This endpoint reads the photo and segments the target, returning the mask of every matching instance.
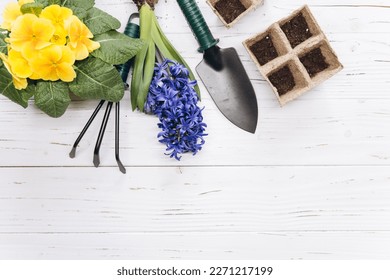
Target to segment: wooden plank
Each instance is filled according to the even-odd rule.
[[[203,101],[206,108],[204,112],[205,121],[208,125],[205,148],[197,156],[187,155],[179,162],[164,155],[165,147],[157,141],[157,118],[136,112],[130,112],[128,99],[122,102],[121,133],[121,157],[126,166],[165,165],[340,165],[390,165],[390,159],[390,116],[390,99],[380,100],[306,100],[302,98],[281,109],[277,107],[276,101],[260,103],[260,119],[257,133],[253,135],[238,129],[223,117],[210,101]],[[0,132],[0,166],[92,166],[93,150],[103,113],[101,113],[81,143],[75,159],[69,159],[68,154],[72,145],[97,103],[93,101],[73,103],[64,117],[60,119],[51,119],[32,107],[26,110],[17,109],[9,102],[3,101],[4,106],[0,106],[0,123],[2,128]],[[113,116],[109,124],[101,150],[102,166],[115,166],[114,149]]]
[[[390,232],[264,232],[242,233],[178,233],[165,234],[159,233],[141,233],[133,234],[125,233],[113,234],[101,233],[79,234],[0,234],[0,259],[96,259],[100,260],[125,259],[181,259],[185,260],[218,259],[228,260],[241,259],[271,259],[275,260],[298,259],[323,260],[334,259],[388,259],[390,255]]]
[[[127,175],[121,175],[116,168],[0,168],[1,183],[0,194],[0,233],[18,233],[105,232],[110,233],[133,232],[230,232],[293,231],[317,230],[326,231],[381,231],[390,230],[390,188],[390,178],[387,167],[363,167],[178,167],[146,167],[130,168]]]

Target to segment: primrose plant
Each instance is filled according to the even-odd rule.
[[[143,44],[142,41],[127,36],[116,31],[121,24],[117,19],[94,6],[95,0],[10,0],[2,12],[2,21],[0,25],[0,93],[21,106],[28,107],[29,99],[33,98],[36,106],[51,117],[59,117],[63,115],[71,101],[70,92],[78,96],[82,99],[101,99],[116,102],[122,99],[124,92],[123,82],[115,66],[126,62],[137,54]]]

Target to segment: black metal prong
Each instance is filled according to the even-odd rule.
[[[126,174],[126,169],[122,163],[120,159],[119,152],[119,133],[120,121],[119,123],[120,115],[120,104],[118,101],[115,105],[115,156],[118,166],[120,170],[123,174]]]
[[[94,152],[94,156],[93,161],[95,167],[98,167],[100,164],[100,157],[99,155],[100,149],[105,131],[108,122],[112,107],[113,103],[114,102],[108,102],[105,113],[102,123],[97,140]]]
[[[70,153],[69,154],[70,158],[75,158],[76,154],[76,150],[79,143],[82,139],[88,129],[98,113],[102,107],[105,102],[105,100],[101,100],[100,102],[93,113],[76,140]]]

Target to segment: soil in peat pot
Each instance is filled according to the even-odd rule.
[[[296,85],[293,74],[292,73],[289,67],[287,65],[273,73],[268,77],[273,86],[277,89],[279,96],[281,96],[287,93],[292,90],[295,86]]]
[[[322,53],[320,48],[317,48],[300,57],[300,60],[306,69],[308,73],[311,78],[315,76],[329,67],[329,65],[326,61],[325,57]]]
[[[261,66],[265,65],[265,64],[274,59],[278,57],[278,53],[272,41],[272,38],[269,34],[262,39],[249,47],[250,50],[254,55]]]
[[[215,4],[215,8],[228,24],[232,22],[241,14],[246,11],[246,7],[242,4],[240,0],[220,0]]]
[[[313,35],[310,30],[306,21],[302,13],[300,13],[294,17],[293,18],[282,25],[281,28],[286,35],[292,47],[293,48],[294,48],[311,37]]]

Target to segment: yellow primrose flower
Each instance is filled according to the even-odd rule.
[[[18,3],[10,3],[6,5],[6,6],[3,13],[3,21],[0,27],[3,29],[10,30],[11,30],[12,22],[13,22],[22,14],[20,10],[20,7]]]
[[[59,6],[60,5],[50,5],[42,10],[41,15],[40,13],[40,18],[44,18],[50,20],[56,28],[58,27],[67,28],[66,24],[67,22],[73,14],[72,10],[68,8]]]
[[[31,3],[35,1],[33,0],[21,0],[17,3],[13,2],[7,4],[4,10],[3,15],[3,22],[0,26],[2,29],[11,30],[12,24],[18,17],[22,15],[21,11],[20,10],[21,6],[27,3]]]
[[[23,6],[25,4],[29,3],[33,3],[36,1],[32,0],[18,0],[18,4],[21,6]]]
[[[28,61],[23,57],[21,53],[11,49],[8,53],[8,61],[11,66],[13,73],[17,76],[21,78],[26,78],[30,77],[33,73]]]
[[[63,27],[57,26],[54,34],[51,40],[52,43],[59,45],[66,45],[67,41],[67,32]]]
[[[12,68],[7,57],[4,53],[0,53],[0,58],[3,62],[3,63],[7,70],[11,75],[13,80],[13,83],[15,87],[17,90],[21,90],[27,88],[28,84],[27,79],[25,78],[18,77],[12,70]]]
[[[50,20],[55,27],[56,30],[54,35],[51,40],[52,43],[60,45],[65,45],[67,42],[66,38],[68,34],[67,35],[67,30],[69,27],[69,23],[70,19],[73,14],[73,12],[71,9],[57,5],[51,5],[42,10],[39,18],[44,18]]]
[[[52,45],[40,51],[40,55],[36,57],[31,60],[31,64],[34,71],[41,79],[45,80],[54,81],[61,80],[65,82],[69,82],[73,81],[76,76],[76,74],[72,66],[74,65],[75,59],[74,53],[71,51],[69,47],[65,46]]]
[[[49,20],[45,19],[39,19],[36,15],[30,14],[26,14],[17,18],[12,27],[9,40],[11,47],[17,51],[21,52],[24,57],[28,59],[36,55],[36,51],[44,48],[51,45],[50,39],[51,40],[55,32],[55,28]]]
[[[75,16],[72,16],[71,21],[69,28],[69,45],[72,50],[75,54],[76,60],[82,60],[88,57],[89,53],[99,48],[100,44],[91,40],[93,37],[92,33],[84,23],[80,21],[80,19]]]

